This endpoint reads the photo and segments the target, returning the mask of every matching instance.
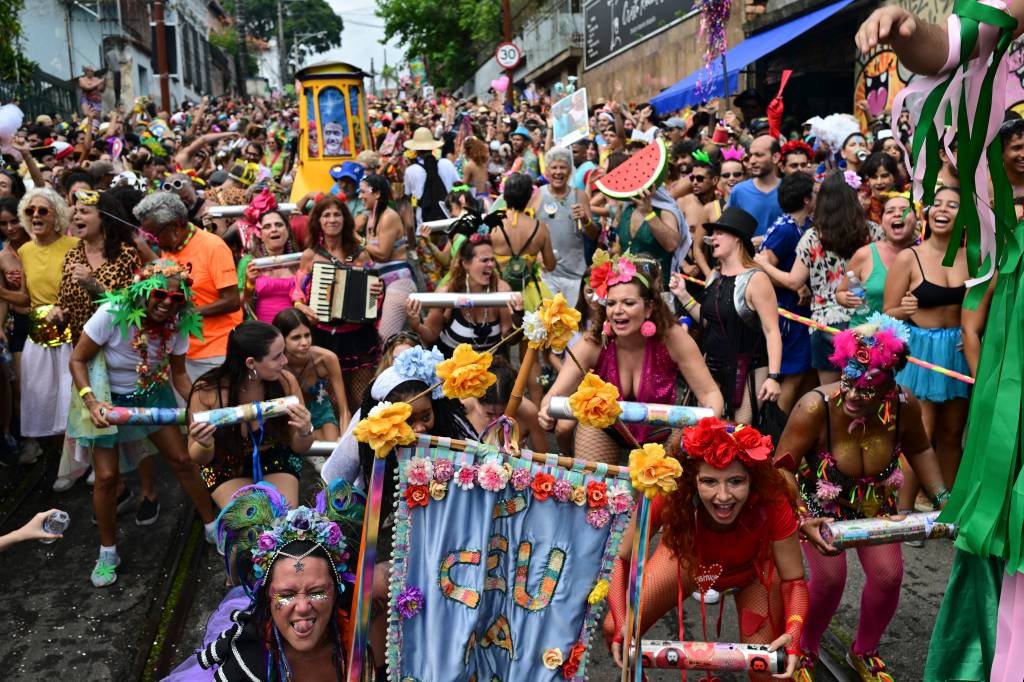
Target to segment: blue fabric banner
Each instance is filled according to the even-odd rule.
[[[409,448],[399,451],[399,495],[395,523],[388,656],[390,680],[429,682],[464,680],[515,682],[584,679],[588,649],[604,605],[613,560],[635,502],[627,474],[611,477],[603,464],[598,471],[585,471],[580,462],[572,469],[560,468],[554,455],[542,463],[532,461],[528,452],[522,458],[502,457],[494,447],[467,442],[465,451],[455,451],[441,438],[438,446]]]

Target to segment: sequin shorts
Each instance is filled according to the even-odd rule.
[[[201,474],[208,489],[211,493],[222,484],[230,480],[240,478],[253,479],[252,452],[230,452],[219,449],[209,464],[200,467]],[[270,474],[281,473],[289,474],[299,479],[302,463],[301,457],[286,447],[279,445],[268,449],[260,454],[260,461],[263,478]]]

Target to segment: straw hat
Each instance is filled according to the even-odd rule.
[[[414,132],[412,138],[404,143],[404,148],[415,151],[430,151],[441,148],[444,144],[443,141],[435,140],[431,131],[425,127],[419,127]]]

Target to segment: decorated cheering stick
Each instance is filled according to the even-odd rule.
[[[619,401],[619,406],[622,411],[618,418],[624,423],[643,424],[652,426],[676,428],[695,425],[702,418],[714,416],[714,412],[708,408],[698,408],[683,406]],[[548,410],[551,417],[559,419],[575,420],[568,397],[556,396],[551,398]]]
[[[302,257],[302,252],[277,255],[253,258],[250,262],[255,269],[267,269],[287,265],[296,264],[300,262]]]
[[[259,419],[267,419],[287,415],[286,407],[299,404],[299,398],[290,395],[262,402],[219,408],[207,411],[194,413],[193,418],[194,423],[209,423],[215,426],[226,426]]]
[[[214,218],[234,218],[241,217],[248,206],[246,203],[240,205],[210,206],[207,211],[207,214]],[[278,204],[276,210],[286,214],[296,211],[296,204],[292,203]]]
[[[477,293],[414,293],[409,295],[410,300],[419,301],[423,308],[505,308],[516,294],[516,292],[507,292]]]
[[[944,539],[955,540],[959,528],[954,524],[936,522],[940,512],[934,512],[909,514],[898,520],[880,517],[863,519],[853,519],[826,524],[821,527],[821,536],[824,541],[840,550],[856,547],[923,540]]]
[[[744,672],[772,674],[780,674],[786,670],[787,656],[784,649],[769,651],[768,645],[756,644],[646,640],[641,645],[641,668],[649,669],[699,670],[721,672]],[[631,662],[635,663],[635,657],[631,655]]]
[[[187,411],[183,408],[149,407],[115,407],[101,409],[101,413],[109,424],[114,425],[184,425]]]

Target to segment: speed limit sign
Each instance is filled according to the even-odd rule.
[[[498,65],[503,69],[509,70],[515,68],[520,62],[522,58],[522,54],[520,48],[512,42],[503,42],[498,45],[496,51],[496,60]]]

